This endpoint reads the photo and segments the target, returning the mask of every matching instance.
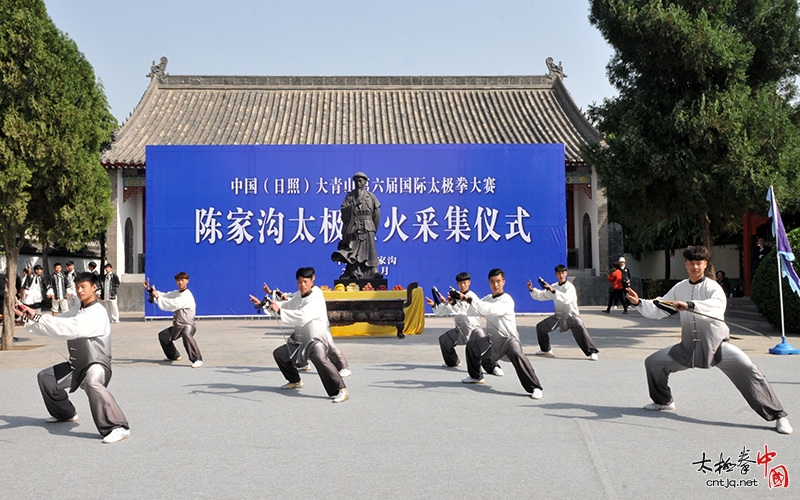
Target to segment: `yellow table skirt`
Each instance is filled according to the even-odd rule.
[[[421,334],[425,327],[424,313],[424,294],[422,288],[418,287],[412,290],[412,301],[410,306],[404,308],[405,320],[403,334],[408,335]],[[322,291],[326,300],[370,300],[407,298],[407,290],[396,291],[391,290],[387,291],[368,291],[348,292]],[[359,322],[348,326],[331,326],[331,332],[333,336],[397,335],[397,329],[392,326],[379,326],[364,322]]]

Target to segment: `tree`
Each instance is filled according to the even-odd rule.
[[[627,252],[638,256],[642,254],[663,250],[664,254],[664,280],[669,280],[671,273],[671,257],[674,253],[673,249],[687,246],[687,241],[691,241],[691,234],[696,234],[696,227],[693,220],[687,220],[680,214],[659,221],[642,229],[632,237],[628,237],[625,246]]]
[[[113,213],[108,177],[101,165],[99,153],[110,141],[116,121],[109,111],[105,94],[95,78],[92,67],[73,41],[57,28],[47,14],[43,0],[0,0],[0,240],[6,254],[8,276],[4,312],[7,318],[13,317],[12,308],[15,294],[14,281],[19,253],[26,237],[31,235],[73,246],[91,240],[101,228],[107,226]],[[1,349],[12,349],[13,321],[4,321]]]
[[[662,234],[693,235],[711,249],[715,234],[738,223],[745,211],[762,211],[768,186],[772,183],[789,210],[800,203],[798,171],[800,156],[800,132],[796,111],[791,104],[795,90],[793,78],[800,68],[800,24],[797,0],[590,0],[590,21],[616,50],[607,67],[608,77],[620,94],[588,111],[606,137],[605,144],[585,147],[584,157],[596,166],[608,196],[624,226],[640,238],[650,237],[645,230],[660,222]]]

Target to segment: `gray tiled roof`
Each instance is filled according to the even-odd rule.
[[[566,162],[581,162],[579,148],[582,143],[602,141],[602,136],[585,118],[575,104],[559,76],[435,77],[266,77],[156,75],[129,119],[118,129],[111,147],[102,154],[102,164],[107,167],[144,166],[146,145],[197,144],[454,144],[520,144],[565,143]]]

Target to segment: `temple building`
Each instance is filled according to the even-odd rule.
[[[528,76],[461,76],[457,77],[413,76],[218,76],[170,75],[166,72],[167,58],[150,68],[150,84],[132,114],[115,133],[111,146],[101,156],[110,178],[115,215],[106,233],[106,258],[120,274],[144,273],[146,145],[434,144],[563,144],[565,152],[567,235],[568,264],[572,275],[603,276],[608,263],[607,208],[595,169],[583,161],[579,148],[584,144],[601,142],[603,136],[589,123],[565,87],[563,70],[548,57],[548,74]]]

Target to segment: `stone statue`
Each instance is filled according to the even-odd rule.
[[[346,267],[340,279],[382,279],[383,275],[377,272],[378,260],[375,235],[380,222],[380,203],[375,195],[365,189],[369,178],[362,172],[358,172],[353,177],[355,188],[346,195],[340,210],[342,225],[342,238],[338,245],[337,251],[332,253],[332,261],[339,263],[345,263]]]
[[[156,65],[155,61],[152,62],[150,73],[145,76],[151,78],[158,77],[162,77],[166,75],[166,69],[168,61],[167,58],[162,56],[160,59],[160,63]]]
[[[545,62],[548,69],[548,75],[546,75],[549,80],[554,80],[556,77],[567,78],[567,75],[564,74],[562,65],[560,60],[558,65],[555,64],[552,57],[548,57]]]

